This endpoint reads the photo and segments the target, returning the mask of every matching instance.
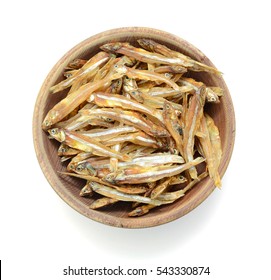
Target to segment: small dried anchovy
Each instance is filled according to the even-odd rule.
[[[51,87],[51,93],[55,94],[68,89],[68,94],[47,112],[41,127],[49,133],[49,138],[60,142],[58,152],[61,162],[68,161],[67,172],[58,172],[63,176],[67,175],[87,180],[78,195],[90,198],[90,209],[96,210],[123,201],[131,203],[131,211],[126,215],[133,217],[144,215],[154,208],[180,200],[195,185],[208,175],[217,187],[222,186],[218,169],[221,161],[222,150],[219,132],[213,119],[205,112],[206,104],[210,102],[218,104],[224,92],[219,88],[188,77],[192,71],[204,71],[216,75],[221,75],[220,71],[149,39],[138,39],[139,48],[125,42],[113,42],[100,46],[101,51],[87,60],[79,58],[70,62],[65,69],[62,81]],[[204,166],[206,171],[199,173],[199,164]]]

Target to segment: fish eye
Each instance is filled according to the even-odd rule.
[[[72,163],[70,166],[70,169],[74,169],[75,167]]]
[[[89,194],[91,191],[89,186],[84,187],[81,191],[81,193],[85,194]]]
[[[50,123],[47,119],[45,122],[45,126],[50,126]]]
[[[57,133],[57,129],[53,128],[52,130],[51,128],[51,134],[55,135]]]
[[[76,171],[80,171],[79,172],[83,170],[85,168],[81,165],[83,164],[81,164],[76,167]]]
[[[177,130],[180,135],[183,135],[183,129],[180,127],[178,127]]]

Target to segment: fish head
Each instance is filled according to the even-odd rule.
[[[96,176],[97,172],[92,166],[89,162],[85,161],[87,162],[82,162],[78,164],[74,167],[74,171],[79,174],[87,175]]]
[[[123,78],[123,87],[127,87],[127,91],[129,91],[133,89],[134,87],[134,80],[126,76]]]
[[[116,174],[112,173],[110,173],[106,175],[103,180],[111,184],[115,184],[116,182],[115,183]]]
[[[55,119],[58,117],[59,113],[57,111],[53,110],[51,110],[51,112],[50,110],[44,119],[42,125],[42,129],[47,130],[55,123],[56,123]]]
[[[114,67],[114,69],[115,73],[112,76],[112,80],[115,79],[121,78],[122,76],[126,74],[128,69],[127,68],[126,66],[122,65],[117,65],[117,63]]]
[[[121,90],[122,84],[122,79],[117,79],[113,81],[112,82],[110,88],[111,92],[109,93],[116,94]]]
[[[110,43],[104,44],[104,45],[100,47],[103,51],[110,52],[116,52],[122,47],[122,43],[121,42],[117,42],[115,43]]]
[[[171,105],[169,101],[165,101],[163,105],[163,110],[164,118],[169,120],[172,121],[176,120],[177,116],[175,110],[172,105]]]
[[[219,97],[212,89],[208,88],[207,90],[206,88],[206,98],[208,102],[217,103],[219,103],[220,102]]]
[[[48,131],[50,135],[51,136],[58,141],[61,142],[65,141],[65,131],[64,133],[63,129],[57,128],[51,128],[53,129],[49,129]]]
[[[196,92],[197,95],[198,93],[200,103],[203,107],[204,106],[206,98],[206,88],[205,86],[201,86]]]
[[[46,130],[51,127],[52,123],[50,119],[51,118],[46,117],[43,122],[42,125],[42,129],[45,130]]]
[[[171,102],[165,101],[163,105],[163,109],[167,115],[171,115],[172,114],[174,110],[171,104],[169,103]]]
[[[140,46],[147,50],[152,51],[154,52],[155,50],[155,45],[156,45],[154,41],[150,39],[143,38],[136,41],[140,44]]]
[[[73,172],[71,171],[75,172],[76,165],[72,160],[67,166],[67,170],[70,172]]]
[[[67,146],[67,145],[62,143],[59,147],[58,150],[58,156],[62,156],[67,155],[67,154],[69,150],[69,146]]]
[[[80,196],[88,196],[92,194],[92,192],[93,192],[89,183],[88,183],[81,189],[80,194]]]

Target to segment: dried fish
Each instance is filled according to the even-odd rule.
[[[122,74],[115,74],[113,75],[93,83],[88,83],[82,86],[77,90],[68,95],[53,107],[47,114],[43,122],[42,127],[42,128],[46,130],[50,128],[51,126],[60,121],[82,103],[87,100],[87,99],[91,94],[93,92],[98,89],[106,87],[111,81],[117,78],[119,78],[124,75]]]
[[[68,131],[63,129],[53,128],[48,131],[52,137],[60,142],[64,142],[64,143],[73,148],[75,148],[85,152],[89,152],[95,154],[93,155],[104,156],[115,157],[120,159],[124,161],[126,161],[130,159],[127,155],[114,151],[111,149],[92,139],[90,141],[90,138],[83,135],[81,135],[73,131]]]
[[[159,171],[155,168],[149,168],[145,170],[140,170],[143,172],[138,172],[138,171],[134,174],[130,174],[126,175],[122,170],[120,172],[108,174],[104,179],[106,181],[113,184],[138,184],[142,183],[158,181],[159,180],[166,177],[170,177],[181,173],[190,168],[195,166],[199,164],[205,160],[205,159],[200,157],[188,162],[180,165],[167,166],[161,167]]]
[[[191,98],[189,103],[190,103],[186,113],[184,123],[185,123],[183,131],[183,155],[186,161],[189,162],[193,159],[194,151],[194,143],[195,135],[199,127],[200,123],[203,113],[203,109],[205,102],[205,87],[200,87]],[[197,172],[195,168],[196,167],[191,167],[189,171],[190,175],[192,179],[196,179],[197,177]]]
[[[108,197],[102,197],[104,198],[100,198],[92,202],[89,206],[89,208],[95,210],[93,209],[98,209],[106,206],[111,205],[119,201],[120,200]]]
[[[117,199],[120,201],[124,201],[137,202],[155,205],[158,206],[164,204],[166,204],[166,202],[161,201],[138,195],[134,195],[128,194],[123,193],[115,189],[95,182],[91,182],[90,184],[93,190],[93,191],[110,198]]]
[[[81,110],[81,114],[89,116],[91,119],[91,116],[103,116],[107,118],[115,120],[134,127],[145,132],[146,133],[152,136],[162,137],[166,137],[170,135],[169,134],[167,130],[162,127],[155,124],[143,116],[139,113],[132,111],[122,111],[116,108],[114,109],[109,109],[105,108],[103,109],[85,110]]]
[[[70,176],[87,181],[79,192],[79,196],[93,199],[88,208],[95,210],[115,204],[121,201],[130,202],[132,209],[127,216],[134,217],[141,216],[162,205],[182,201],[182,197],[200,181],[209,176],[217,187],[221,186],[219,167],[222,155],[222,147],[218,129],[213,119],[205,111],[205,102],[218,103],[223,96],[222,89],[192,78],[191,71],[203,71],[212,74],[221,75],[220,71],[150,39],[142,38],[137,41],[141,47],[136,47],[126,42],[109,42],[99,47],[101,50],[87,59],[78,58],[67,64],[63,76],[63,80],[51,87],[50,92],[54,93],[65,90],[66,96],[47,111],[41,128],[49,133],[49,138],[61,142],[57,152],[61,162],[67,161],[67,172],[58,172],[63,176]]]
[[[119,95],[100,93],[95,93],[90,96],[88,100],[89,102],[93,102],[97,105],[101,107],[119,107],[125,109],[137,111],[150,116],[153,117],[157,118],[160,122],[163,122],[163,118],[161,112],[158,111],[152,108],[146,106],[133,100],[127,98]]]
[[[104,52],[100,52],[94,56],[87,62],[77,71],[66,79],[54,86],[50,88],[51,92],[54,93],[61,91],[70,86],[76,81],[81,78],[82,80],[87,74],[89,77],[89,73],[93,73],[93,77],[94,76],[95,71],[99,66],[108,61],[109,57],[110,56],[106,53]]]
[[[90,185],[90,183],[91,182],[87,181],[86,185],[82,188],[79,195],[83,197],[89,197],[93,195],[93,191]]]
[[[220,75],[222,73],[221,72],[214,68],[194,60],[187,56],[181,53],[170,49],[164,45],[158,43],[150,39],[139,39],[138,42],[142,47],[147,49],[161,54],[167,57],[180,59],[182,61],[181,65],[192,71],[204,71],[209,72]]]
[[[163,115],[166,127],[170,133],[172,137],[175,140],[176,144],[176,148],[183,157],[184,153],[183,140],[181,135],[183,134],[183,129],[178,120],[178,118],[175,112],[175,111],[170,103],[166,101],[164,104],[164,111]]]

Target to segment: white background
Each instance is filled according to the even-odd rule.
[[[121,266],[125,268],[146,268],[155,270],[157,266],[209,266],[212,274],[196,279],[271,279],[270,262],[271,241],[270,218],[271,208],[270,155],[270,79],[271,75],[270,10],[267,1],[122,1],[74,1],[8,1],[0,3],[1,57],[0,61],[1,95],[0,124],[1,140],[0,251],[3,279],[91,279],[90,277],[63,277],[63,269],[69,265],[75,268],[85,266],[96,268]],[[125,26],[147,26],[167,31],[185,39],[196,46],[212,60],[217,67],[225,73],[224,78],[230,90],[235,108],[237,129],[233,156],[223,180],[223,190],[215,190],[211,196],[196,209],[184,217],[168,224],[148,229],[133,230],[114,228],[89,220],[72,209],[57,196],[44,177],[36,158],[32,138],[32,118],[35,101],[43,80],[56,62],[73,46],[94,34],[110,29]],[[144,277],[126,277],[126,279],[191,279],[195,277],[152,276]],[[107,279],[106,277],[93,278],[92,279]]]

